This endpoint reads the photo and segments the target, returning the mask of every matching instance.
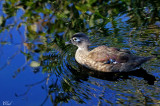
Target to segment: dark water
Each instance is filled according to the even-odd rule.
[[[105,105],[109,106],[112,105],[160,105],[160,26],[160,0],[145,1],[135,0],[137,1],[130,0],[126,1],[122,0],[111,0],[107,2],[104,0],[88,0],[53,1],[48,0],[44,1],[37,0],[33,1],[23,0],[1,0],[0,4],[0,80],[1,89],[0,90],[0,105],[27,106],[37,106],[42,105],[46,106],[59,105]],[[89,70],[77,64],[74,58],[74,54],[77,48],[73,46],[67,46],[63,43],[69,39],[76,32],[83,32],[89,35],[92,44],[91,48],[101,45],[113,46],[116,47],[130,50],[134,55],[149,56],[154,55],[156,58],[146,63],[140,68],[133,72],[123,73],[100,73]]]

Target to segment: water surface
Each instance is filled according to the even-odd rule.
[[[150,1],[138,1],[110,0],[107,2],[103,0],[95,0],[79,1],[75,0],[65,1],[51,1],[49,0],[45,1],[11,0],[1,0],[0,5],[0,82],[1,87],[0,94],[0,104],[5,105],[9,104],[17,106],[37,106],[42,105],[46,106],[59,105],[108,105],[106,106],[115,105],[160,105],[160,86],[159,82],[160,76],[160,19],[160,3],[158,0]],[[64,42],[68,41],[73,34],[78,32],[83,32],[88,35],[92,43],[91,49],[100,45],[112,46],[129,50],[135,55],[146,56],[155,56],[156,58],[144,64],[140,68],[133,72],[123,73],[106,73],[94,72],[79,65],[75,60],[74,55],[77,48],[73,46],[69,45],[66,46]]]

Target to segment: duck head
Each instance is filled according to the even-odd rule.
[[[67,44],[72,44],[76,46],[80,49],[86,49],[87,48],[88,50],[88,46],[91,45],[91,44],[87,35],[83,33],[78,33],[74,34],[70,40],[70,41],[64,43]]]

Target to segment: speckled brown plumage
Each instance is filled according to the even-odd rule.
[[[94,61],[101,62],[105,62],[109,60],[110,59],[112,59],[118,62],[119,63],[127,62],[128,61],[130,56],[130,52],[129,51],[116,48],[104,46],[100,46],[96,48],[89,52],[88,56],[86,57],[89,57],[93,59]]]
[[[149,56],[151,57],[136,56],[130,53],[130,51],[122,49],[120,49],[112,47],[108,47],[103,45],[103,46],[96,47],[96,48],[90,51],[89,52],[88,47],[90,44],[88,37],[83,33],[77,33],[73,35],[73,36],[69,42],[70,43],[77,46],[78,48],[75,54],[75,58],[78,63],[88,68],[99,71],[106,72],[122,72],[131,71],[142,64],[143,63],[151,59],[153,57]]]

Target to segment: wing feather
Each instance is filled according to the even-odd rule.
[[[127,50],[110,47],[104,46],[100,46],[96,48],[91,51],[90,52],[88,55],[89,59],[90,58],[94,61],[101,62],[105,63],[111,60],[111,59],[119,63],[123,63],[128,61],[130,56],[130,52]]]

